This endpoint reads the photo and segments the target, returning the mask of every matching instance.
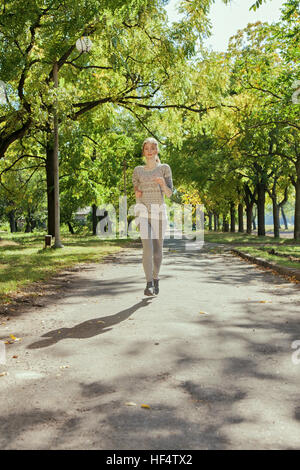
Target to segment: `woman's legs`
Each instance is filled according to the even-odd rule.
[[[154,236],[152,240],[153,246],[153,279],[158,279],[159,272],[163,257],[163,244],[166,228],[167,226],[167,222],[165,218],[160,218],[159,221],[155,221],[156,223],[154,231]]]
[[[152,250],[152,242],[151,238],[147,239],[142,239],[143,249],[143,266],[147,282],[152,281],[153,279],[152,255],[153,251]]]
[[[141,237],[143,248],[143,265],[147,283],[153,279],[158,279],[158,277],[163,256],[163,243],[167,222],[164,218],[152,221],[149,217],[149,220],[144,219],[141,225]]]
[[[152,258],[153,251],[152,244],[151,230],[151,226],[147,219],[141,217],[140,222],[140,228],[141,238],[143,249],[143,258],[142,258],[145,275],[147,282],[152,281],[153,277]]]
[[[153,244],[153,279],[158,279],[158,277],[163,256],[163,239],[154,239],[152,240]]]

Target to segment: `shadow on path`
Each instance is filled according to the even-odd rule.
[[[76,325],[70,328],[60,328],[46,333],[41,337],[46,337],[47,339],[33,343],[28,346],[28,349],[36,349],[49,346],[55,344],[59,341],[68,338],[75,338],[80,339],[93,337],[111,330],[111,327],[127,319],[139,309],[148,305],[151,299],[142,299],[141,301],[131,307],[121,311],[113,315],[91,319]]]

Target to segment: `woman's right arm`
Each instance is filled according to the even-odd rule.
[[[137,167],[135,167],[133,172],[132,179],[134,189],[136,198],[140,198],[142,195],[142,191],[140,191],[138,187],[140,182],[138,174]]]

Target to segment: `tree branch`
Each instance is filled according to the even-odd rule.
[[[130,111],[138,120],[147,131],[150,135],[152,135],[157,141],[163,145],[165,145],[164,144],[145,124],[142,120],[130,107],[123,104],[122,105],[122,106]]]
[[[65,64],[69,64],[76,68],[80,69],[80,70],[93,68],[97,69],[106,70],[111,70],[114,68],[110,66],[98,66],[94,65],[86,66],[80,66],[76,64],[71,61],[65,61]]]
[[[23,125],[22,127],[17,130],[13,132],[8,136],[0,140],[0,159],[4,157],[6,151],[11,144],[15,141],[24,136],[27,131],[29,128],[32,122],[32,121],[30,117]]]

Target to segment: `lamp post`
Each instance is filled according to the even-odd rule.
[[[76,47],[78,51],[82,53],[84,52],[88,52],[90,51],[92,46],[92,42],[89,37],[81,37],[83,38],[79,38],[76,42]]]
[[[54,197],[55,207],[54,216],[55,220],[54,223],[55,239],[54,248],[62,248],[63,246],[60,239],[60,215],[59,192],[59,163],[58,159],[59,151],[59,134],[58,127],[57,104],[57,98],[55,99],[53,116],[54,118],[54,142],[53,157],[54,179]],[[91,40],[87,37],[83,37],[76,41],[76,48],[82,53],[89,52],[92,46]],[[57,90],[58,86],[58,62],[55,60],[53,68],[53,76],[54,86]]]
[[[123,183],[124,181],[123,197],[119,197],[119,236],[124,236],[124,233],[127,237],[127,192],[126,171],[127,166],[126,155],[127,147],[121,146],[123,147],[119,147],[119,149],[122,153],[117,156],[123,157],[122,156],[124,155],[122,163],[123,169]],[[123,150],[125,150],[125,156],[122,151]],[[122,228],[123,226],[124,224],[124,229]]]
[[[4,104],[4,105],[8,104],[8,100],[6,88],[6,84],[1,79],[0,82],[0,104]]]
[[[58,124],[57,107],[57,98],[55,98],[54,109],[54,137],[53,160],[54,184],[54,203],[55,207],[54,212],[54,232],[55,239],[54,248],[63,248],[60,238],[60,215],[59,192],[59,163],[58,159],[59,145]],[[58,64],[56,60],[53,67],[53,74],[54,86],[57,90],[58,86]]]
[[[123,161],[123,167],[124,183],[124,193],[125,197],[127,195],[126,180],[126,171],[127,163],[125,158]]]
[[[123,159],[123,172],[124,190],[124,196],[127,196],[127,187],[126,176],[127,162],[126,158],[127,152],[127,147],[121,146],[123,147],[119,147],[120,151],[125,150],[125,155]]]

